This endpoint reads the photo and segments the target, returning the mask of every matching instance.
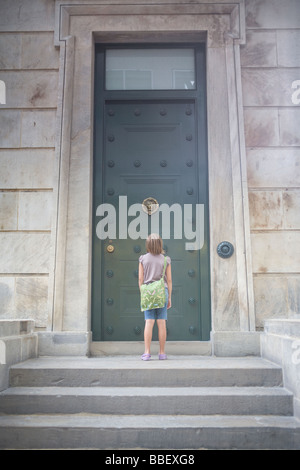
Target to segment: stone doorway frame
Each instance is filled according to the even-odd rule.
[[[248,199],[240,59],[240,44],[245,44],[245,13],[244,0],[201,0],[191,3],[183,3],[178,0],[166,0],[158,4],[151,0],[145,4],[138,0],[131,0],[130,4],[117,0],[112,4],[104,0],[56,0],[55,45],[60,48],[60,70],[56,152],[56,204],[53,228],[53,271],[51,278],[49,316],[49,331],[41,335],[41,350],[47,353],[89,354],[90,350],[91,248],[92,211],[93,132],[94,42],[136,42],[165,41],[170,42],[205,41],[207,48],[207,112],[208,134],[211,286],[212,352],[217,355],[259,354],[259,335],[255,331],[255,323]],[[217,255],[217,245],[223,241],[230,241],[234,247],[234,255],[225,260]]]

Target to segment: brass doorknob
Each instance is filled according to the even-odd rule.
[[[114,252],[114,248],[115,249],[113,245],[108,245],[107,248],[107,252],[111,253]]]

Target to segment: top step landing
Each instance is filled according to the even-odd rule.
[[[115,356],[91,358],[85,357],[41,357],[23,362],[12,366],[10,372],[10,380],[11,386],[277,386],[282,385],[282,372],[280,367],[259,357],[240,357],[188,356],[168,356],[168,360],[161,360],[155,355],[148,361],[142,361],[139,356]]]

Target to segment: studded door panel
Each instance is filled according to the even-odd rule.
[[[143,340],[144,319],[139,307],[138,272],[138,257],[145,252],[145,239],[125,238],[124,226],[119,227],[119,217],[120,211],[122,221],[126,220],[124,212],[124,197],[120,208],[120,196],[127,196],[127,209],[134,204],[139,203],[150,197],[156,199],[159,204],[181,204],[183,225],[183,205],[201,203],[201,178],[207,177],[199,172],[197,157],[197,137],[194,101],[157,102],[122,102],[107,102],[105,106],[103,175],[103,202],[113,205],[116,211],[117,227],[117,239],[108,239],[102,242],[102,303],[101,307],[102,323],[102,340],[123,341]],[[172,272],[173,284],[172,307],[168,312],[168,340],[177,340],[188,341],[201,339],[201,321],[200,276],[209,275],[201,271],[199,251],[188,251],[185,246],[184,229],[182,224],[182,239],[174,239],[174,223],[171,216],[170,236],[164,239],[164,249],[172,260]],[[134,224],[135,217],[127,214],[127,225]],[[144,214],[151,232],[151,215]],[[161,220],[160,227],[160,235],[164,235],[161,230],[164,226]],[[142,228],[137,226],[134,233]],[[122,234],[119,239],[120,229]]]

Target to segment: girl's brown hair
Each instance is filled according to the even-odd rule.
[[[157,255],[163,253],[164,253],[163,247],[163,243],[161,237],[157,234],[151,234],[147,237],[146,242],[146,250],[152,254]]]

